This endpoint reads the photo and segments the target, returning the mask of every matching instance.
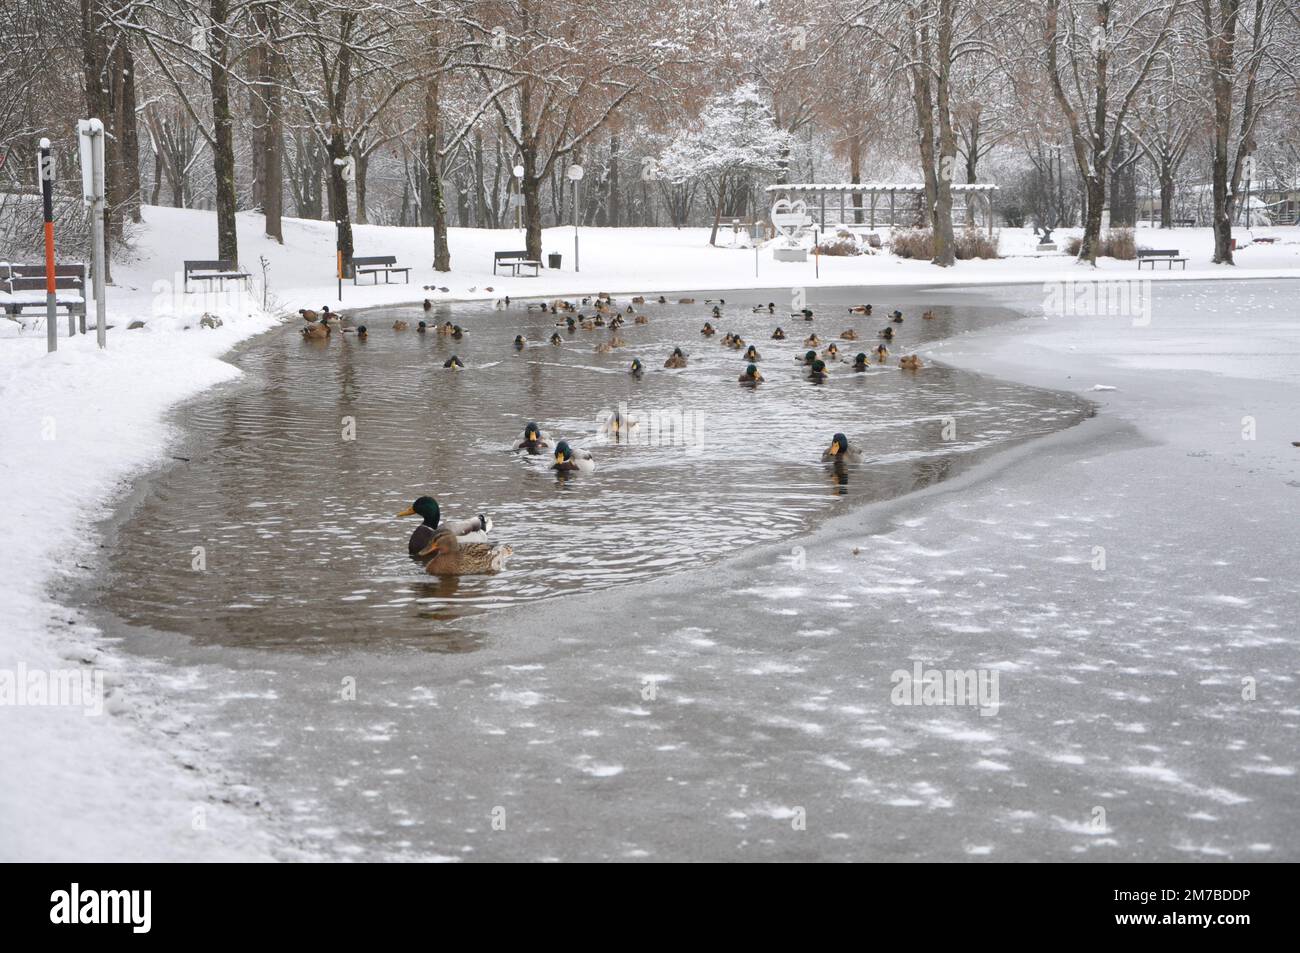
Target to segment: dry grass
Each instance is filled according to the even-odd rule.
[[[816,246],[817,253],[824,256],[839,257],[849,257],[863,254],[863,250],[852,237],[837,237],[836,239],[822,242]]]
[[[1098,257],[1108,257],[1120,260],[1134,260],[1136,256],[1136,241],[1134,231],[1128,228],[1110,229],[1102,235],[1099,250]],[[1065,246],[1068,254],[1078,256],[1082,243],[1081,237],[1071,237]]]
[[[891,250],[900,257],[927,260],[934,258],[934,246],[932,230],[925,229],[895,229],[891,236]],[[955,232],[955,257],[960,260],[977,259],[994,259],[998,257],[998,238],[988,236],[986,232],[974,229],[963,229]]]

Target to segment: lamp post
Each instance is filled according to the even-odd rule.
[[[580,270],[579,265],[578,227],[579,221],[577,206],[577,187],[584,175],[583,167],[579,164],[569,165],[566,175],[572,184],[572,196],[575,252],[574,257],[575,273]]]
[[[513,167],[513,174],[517,181],[515,200],[516,216],[516,226],[522,229],[523,225],[522,219],[523,209],[522,185],[525,169],[522,164],[518,164]]]

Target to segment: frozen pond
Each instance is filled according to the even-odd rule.
[[[952,475],[995,449],[1072,425],[1090,412],[1084,401],[941,366],[901,372],[896,358],[922,343],[1010,319],[1008,310],[950,295],[872,290],[873,317],[851,314],[862,292],[825,290],[809,301],[815,321],[790,320],[788,291],[722,293],[721,319],[701,293],[693,305],[648,303],[637,308],[650,322],[620,329],[627,346],[602,355],[594,351],[610,332],[560,329],[562,345],[547,343],[557,319],[516,302],[505,312],[483,304],[371,311],[356,317],[370,329],[367,341],[336,333],[327,343],[303,340],[297,322],[245,345],[233,355],[245,378],[187,405],[177,417],[185,436],[175,464],[156,478],[114,535],[101,599],[121,620],[211,643],[260,647],[405,643],[444,652],[474,648],[471,617],[490,609],[650,578],[801,533],[844,506],[894,497]],[[437,496],[445,519],[491,514],[495,538],[513,545],[516,555],[502,574],[442,580],[427,576],[406,555],[406,538],[419,521],[393,516],[422,494]],[[810,332],[837,343],[845,359],[874,347],[895,306],[904,312],[887,364],[860,374],[833,362],[827,385],[810,385],[797,361]],[[558,439],[591,449],[597,472],[558,480],[547,456],[528,458],[509,450],[530,418]],[[743,352],[721,346],[728,330],[757,346],[766,383],[754,392],[737,386]],[[818,459],[835,431],[844,431],[864,455],[863,465],[835,474]],[[601,434],[601,420],[618,409],[647,420],[628,443]],[[461,340],[414,331],[417,320],[457,322],[467,331]],[[663,358],[678,344],[691,355],[687,369],[665,371]],[[655,440],[651,418],[676,425],[680,432]],[[775,316],[752,310],[774,298],[785,303]],[[466,362],[463,372],[443,369],[452,353]],[[639,381],[627,372],[634,357],[647,368]],[[719,329],[712,339],[699,334],[706,319]],[[769,339],[778,323],[789,333],[783,342]],[[961,419],[955,433],[943,432],[946,417]],[[511,346],[517,332],[529,339],[522,352]],[[194,570],[195,547],[201,547],[205,570]],[[396,318],[410,322],[411,331],[393,331]],[[850,327],[860,340],[837,340]]]

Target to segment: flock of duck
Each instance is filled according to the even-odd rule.
[[[482,514],[469,519],[443,521],[437,500],[423,495],[396,516],[421,516],[422,522],[408,540],[408,555],[421,562],[426,572],[437,576],[494,573],[500,571],[514,550],[508,545],[488,542],[492,519]],[[629,321],[637,325],[649,324],[649,318],[635,309],[647,303],[645,296],[635,296],[621,310],[609,294],[601,293],[578,304],[565,300],[528,304],[526,309],[558,316],[555,327],[570,333],[606,328],[611,336],[594,347],[596,353],[608,353],[627,344],[617,332]],[[879,344],[850,358],[843,357],[835,340],[824,342],[814,331],[802,341],[807,350],[795,359],[810,382],[818,386],[827,382],[830,364],[849,364],[853,372],[863,372],[873,365],[885,365],[889,356],[886,344],[895,338],[894,325],[904,322],[902,311],[893,310],[887,325],[878,332]],[[513,450],[532,455],[553,452],[551,469],[562,475],[593,472],[596,464],[590,453],[563,440],[556,442],[533,421],[528,422]],[[309,340],[328,340],[335,330],[366,340],[368,328],[325,306],[318,311],[304,309],[299,312],[307,324],[300,333]],[[730,331],[722,337],[722,346],[741,351],[747,364],[737,381],[741,387],[756,388],[765,381],[757,365],[762,359],[757,347]],[[820,459],[837,467],[861,461],[861,455],[843,433],[835,433]],[[435,324],[420,320],[414,330],[462,340],[465,330],[450,321]],[[726,299],[704,300],[712,309],[700,332],[707,339],[718,333],[712,322],[721,319]],[[679,346],[674,348],[662,365],[669,369],[687,368],[689,357]],[[897,360],[901,370],[915,372],[924,366],[916,354],[904,354]],[[615,415],[606,426],[617,434],[619,428],[636,426]],[[645,373],[642,361],[633,358],[628,372],[637,380]],[[454,353],[442,366],[452,370],[464,369],[464,362]],[[791,314],[793,320],[814,321],[814,311],[806,308]],[[837,336],[841,342],[859,341],[859,333],[850,327]],[[866,304],[848,308],[851,314],[872,316],[874,306]],[[753,307],[754,314],[776,314],[775,303]],[[410,322],[398,319],[391,327],[397,333],[411,330]],[[787,332],[778,325],[770,336],[771,340],[787,340]],[[527,346],[527,338],[517,334],[511,346],[518,351]],[[507,296],[494,302],[497,310],[509,309],[512,300]],[[558,329],[549,338],[550,345],[561,346],[565,342]],[[695,298],[679,298],[676,304],[693,306]],[[661,306],[671,302],[662,295],[655,299]],[[933,311],[924,311],[923,320],[934,319]],[[432,301],[424,300],[424,311],[433,309]]]

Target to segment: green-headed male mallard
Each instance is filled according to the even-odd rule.
[[[842,433],[835,433],[833,437],[830,446],[822,453],[822,462],[849,463],[856,463],[861,461],[861,453],[855,448],[850,447],[847,437]]]
[[[450,532],[467,542],[485,542],[493,524],[490,518],[482,514],[466,520],[452,520],[440,525],[440,509],[436,499],[426,496],[421,496],[406,509],[395,515],[402,517],[417,515],[422,517],[423,522],[412,534],[408,542],[408,552],[411,557],[418,558],[440,528]]]
[[[515,446],[515,450],[523,450],[532,455],[537,455],[552,446],[549,435],[542,431],[536,421],[527,421],[521,439]]]
[[[742,386],[755,387],[764,380],[756,365],[751,362],[737,380]]]
[[[551,469],[564,474],[577,472],[588,473],[593,472],[595,468],[595,463],[589,452],[585,450],[572,448],[567,441],[560,441],[555,448],[555,461]]]

